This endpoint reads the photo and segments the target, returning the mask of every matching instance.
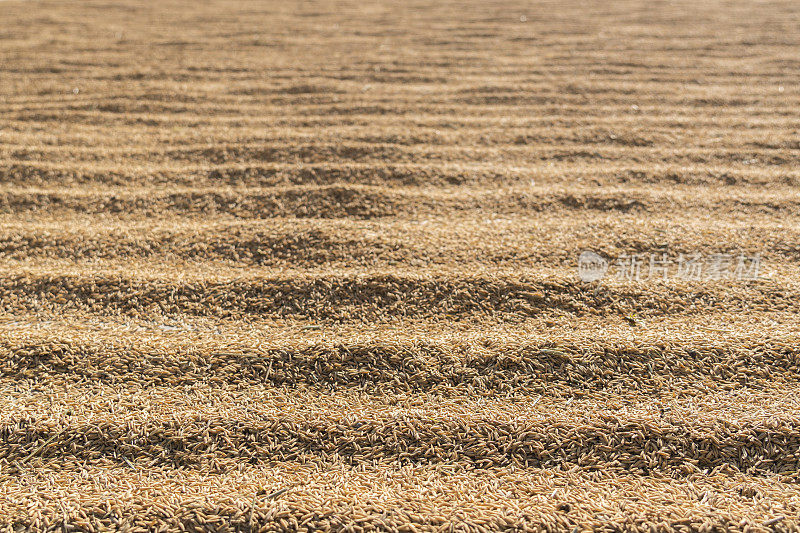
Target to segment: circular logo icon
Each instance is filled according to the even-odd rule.
[[[578,261],[578,275],[583,282],[592,282],[602,279],[605,275],[608,269],[608,261],[600,255],[591,251],[583,251],[580,255]]]

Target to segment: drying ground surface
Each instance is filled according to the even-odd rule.
[[[0,526],[12,530],[425,531],[797,531],[800,523],[800,273],[800,55],[800,4],[790,0],[664,1],[381,0],[74,2],[0,1],[0,434]],[[583,284],[575,268],[581,250],[595,250],[613,261],[631,253],[762,255],[759,279],[606,279]]]

